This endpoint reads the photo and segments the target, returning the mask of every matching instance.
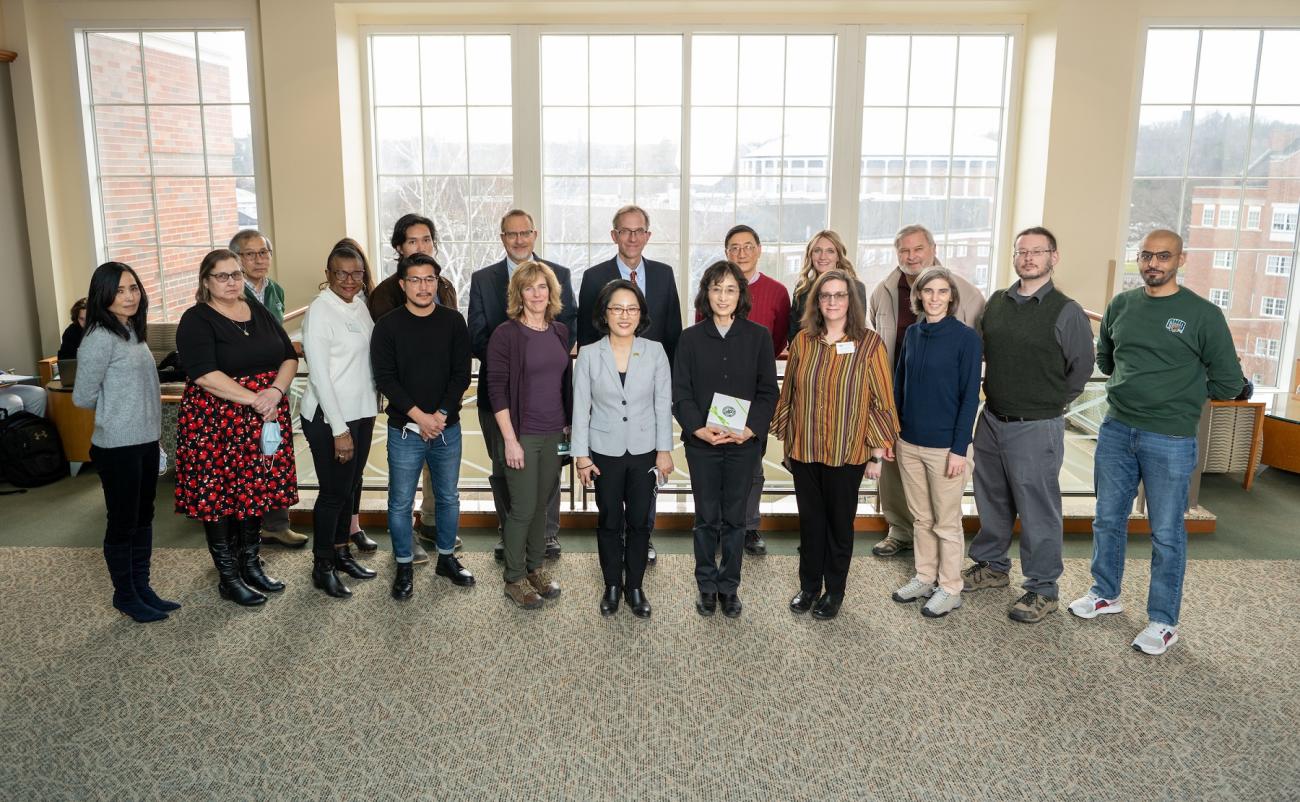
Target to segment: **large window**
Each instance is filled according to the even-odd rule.
[[[681,35],[604,35],[598,36],[548,35],[541,37],[542,157],[545,256],[573,269],[575,292],[584,268],[612,257],[617,250],[610,237],[612,214],[628,202],[642,206],[650,216],[652,235],[644,256],[676,265],[680,251],[682,43]]]
[[[125,262],[135,268],[150,297],[153,318],[173,321],[193,303],[198,263],[212,247],[224,247],[237,230],[259,224],[245,36],[242,30],[167,31],[85,31],[76,35],[98,257]]]
[[[861,274],[868,283],[878,280],[897,264],[892,238],[902,225],[919,222],[935,233],[941,260],[988,291],[987,255],[997,230],[998,210],[1011,37],[1004,35],[873,35],[866,37],[858,257]]]
[[[1171,228],[1184,236],[1188,259],[1181,275],[1186,286],[1203,295],[1226,282],[1223,271],[1230,271],[1234,313],[1228,319],[1247,375],[1259,375],[1263,387],[1284,384],[1277,359],[1259,355],[1247,345],[1259,340],[1287,342],[1286,299],[1294,293],[1289,267],[1296,250],[1295,212],[1300,196],[1300,81],[1300,30],[1256,29],[1155,29],[1148,32],[1127,243],[1126,288],[1141,284],[1134,259],[1143,234],[1154,228]]]
[[[404,213],[419,212],[433,219],[438,229],[440,245],[437,257],[459,293],[462,310],[467,307],[470,272],[500,257],[499,220],[514,204],[512,129],[511,41],[508,35],[374,35],[370,42],[370,87],[375,190],[372,260],[386,276],[395,268],[390,240],[395,221]]]

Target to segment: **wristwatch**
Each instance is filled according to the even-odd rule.
[[[882,458],[875,456],[870,456],[867,461],[868,463],[873,464],[878,464],[882,462]]]

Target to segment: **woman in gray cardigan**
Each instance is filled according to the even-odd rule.
[[[572,454],[582,484],[595,487],[598,510],[597,542],[605,589],[599,608],[602,616],[616,613],[623,592],[634,615],[648,619],[652,609],[641,587],[646,568],[652,505],[657,483],[672,474],[671,370],[661,343],[638,337],[650,324],[642,291],[630,281],[617,279],[603,286],[593,311],[593,325],[607,336],[579,351],[574,372],[572,440]]]
[[[78,352],[78,376],[72,392],[75,405],[96,410],[90,455],[102,483],[108,516],[103,549],[114,591],[112,605],[139,623],[160,621],[182,605],[160,598],[149,585],[154,505],[158,475],[161,404],[156,365],[145,340],[148,297],[134,269],[118,261],[101,264],[92,275],[87,302],[87,327]]]

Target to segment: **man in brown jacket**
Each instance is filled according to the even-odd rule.
[[[904,330],[917,320],[911,305],[910,287],[925,269],[940,264],[935,255],[936,248],[933,234],[923,226],[914,224],[903,227],[897,234],[894,243],[898,256],[898,265],[873,290],[868,302],[868,323],[884,341],[891,367],[896,368]],[[883,465],[879,482],[879,506],[889,526],[887,535],[873,547],[872,552],[875,556],[887,557],[912,548],[913,520],[908,508],[897,463],[887,460]],[[974,329],[986,303],[979,289],[954,272],[960,296],[956,317]]]

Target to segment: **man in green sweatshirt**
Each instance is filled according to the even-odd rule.
[[[1231,334],[1220,309],[1177,283],[1176,274],[1185,261],[1182,238],[1170,230],[1155,230],[1143,240],[1137,259],[1145,286],[1116,295],[1104,313],[1097,345],[1097,365],[1110,377],[1107,384],[1109,411],[1097,438],[1094,469],[1096,504],[1094,520],[1093,588],[1070,605],[1070,613],[1085,619],[1123,611],[1119,598],[1126,550],[1128,519],[1139,481],[1145,486],[1152,545],[1152,566],[1147,608],[1149,624],[1132,642],[1133,648],[1151,655],[1162,654],[1177,641],[1187,537],[1184,521],[1190,478],[1197,461],[1197,428],[1206,397],[1219,400],[1248,397],[1253,389],[1244,379]]]

